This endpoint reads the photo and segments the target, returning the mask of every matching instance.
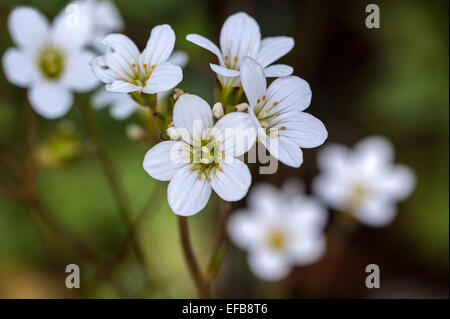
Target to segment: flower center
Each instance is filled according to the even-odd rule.
[[[65,66],[65,59],[64,55],[62,51],[52,46],[48,46],[41,50],[38,61],[39,67],[42,73],[47,79],[54,80],[58,79],[62,74],[64,70]]]
[[[275,229],[270,231],[267,237],[267,241],[270,247],[275,250],[283,250],[286,245],[286,234],[282,231],[278,229]]]
[[[192,170],[197,170],[199,173],[199,178],[200,180],[203,173],[209,180],[212,173],[213,174],[217,170],[221,171],[220,163],[222,162],[225,156],[220,147],[221,142],[217,139],[210,135],[210,130],[206,130],[201,138],[194,141],[194,146],[191,146],[190,153],[190,159],[193,164]]]
[[[353,187],[347,201],[347,206],[350,211],[354,211],[359,208],[364,201],[368,196],[370,192],[370,190],[368,186],[362,183],[356,183]]]
[[[134,85],[145,87],[147,82],[156,66],[154,65],[150,66],[149,68],[147,64],[145,64],[141,67],[136,65],[137,64],[132,64],[131,66],[133,71],[133,75],[129,75],[130,79],[129,82],[132,84],[136,84]]]

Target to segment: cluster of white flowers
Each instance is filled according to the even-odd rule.
[[[208,203],[212,190],[225,201],[238,201],[245,197],[251,185],[252,176],[242,157],[256,144],[263,146],[272,156],[288,166],[299,167],[303,161],[302,148],[318,147],[326,140],[328,133],[322,121],[303,111],[310,106],[312,93],[307,81],[292,75],[293,67],[274,62],[294,48],[294,38],[284,36],[261,38],[259,24],[246,13],[240,12],[227,17],[220,34],[220,48],[209,40],[197,34],[188,34],[187,40],[214,53],[220,64],[209,64],[218,77],[220,97],[213,106],[198,96],[175,89],[173,111],[163,115],[167,121],[164,131],[167,140],[158,143],[147,152],[142,166],[150,176],[160,181],[170,181],[168,188],[168,203],[175,214],[189,216],[200,212]],[[151,108],[183,80],[182,70],[188,59],[184,52],[174,51],[176,34],[168,24],[154,26],[145,48],[141,53],[131,38],[114,32],[122,30],[124,23],[116,7],[110,1],[79,0],[69,4],[51,25],[41,13],[31,7],[20,7],[13,10],[8,19],[8,28],[16,47],[8,49],[3,56],[3,68],[8,80],[15,85],[28,88],[28,97],[31,105],[38,114],[49,119],[63,117],[69,110],[73,101],[72,92],[88,92],[101,81],[106,84],[93,95],[92,103],[96,109],[111,105],[111,115],[118,120],[128,117],[142,105]],[[248,199],[249,207],[233,214],[228,223],[228,233],[236,244],[249,252],[249,265],[256,275],[267,280],[277,280],[287,275],[291,266],[309,264],[319,259],[326,248],[324,231],[328,218],[324,205],[349,213],[362,223],[374,227],[385,226],[395,218],[395,203],[407,197],[415,186],[414,175],[407,167],[393,164],[393,147],[385,138],[371,137],[361,141],[352,151],[341,145],[329,145],[320,152],[318,162],[322,172],[313,182],[313,190],[318,199],[304,195],[304,190],[293,182],[286,182],[281,190],[267,184],[260,184],[253,188]],[[277,78],[267,87],[266,76]]]

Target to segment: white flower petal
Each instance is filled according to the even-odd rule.
[[[309,235],[319,233],[321,234],[328,221],[328,214],[323,206],[313,197],[304,195],[301,193],[297,193],[297,195],[290,197],[290,202],[289,202],[291,214],[291,219],[289,226],[292,232],[301,235]]]
[[[200,35],[196,34],[190,34],[186,36],[186,40],[191,42],[213,53],[217,56],[218,59],[220,64],[223,64],[223,61],[222,54],[218,47],[212,42],[208,39]]]
[[[110,69],[107,65],[104,56],[99,56],[91,60],[90,64],[92,68],[93,73],[103,82],[106,83],[111,83],[116,79],[116,75]]]
[[[261,42],[260,48],[256,56],[256,60],[264,67],[268,66],[280,58],[285,55],[290,51],[291,51],[294,46],[294,39],[290,37],[282,36],[278,36],[276,37],[268,37],[264,38]]]
[[[362,161],[361,162],[367,170],[375,169],[381,165],[387,164],[392,162],[394,157],[394,150],[393,146],[391,142],[385,138],[381,136],[372,136],[364,139],[357,144],[354,149],[358,154],[358,161]]]
[[[266,77],[283,77],[290,76],[293,72],[294,71],[292,67],[287,65],[281,64],[277,64],[275,65],[271,65],[267,67],[264,68],[264,73]]]
[[[117,56],[117,60],[118,59],[124,60],[123,65],[131,71],[133,64],[137,65],[139,61],[139,51],[137,47],[133,41],[125,35],[116,33],[114,34],[110,34],[105,37],[102,42],[106,47],[105,57],[112,55]]]
[[[270,113],[280,112],[280,114],[292,111],[303,111],[310,105],[312,94],[311,90],[307,82],[296,76],[291,76],[277,79],[268,87],[266,95],[266,103],[265,110],[270,110]]]
[[[189,60],[189,57],[187,53],[183,51],[179,50],[175,50],[170,56],[167,61],[173,64],[174,65],[181,66],[179,67],[184,68],[187,64]]]
[[[375,188],[389,198],[393,198],[397,200],[401,200],[409,196],[414,188],[415,184],[415,176],[412,170],[408,167],[404,165],[394,165],[396,166],[390,167],[380,174],[383,174],[375,180]]]
[[[124,28],[124,24],[123,20],[119,11],[112,1],[97,1],[95,4],[95,14],[96,20],[95,22],[98,28],[100,28],[102,32],[119,31]]]
[[[51,32],[52,41],[68,52],[79,49],[88,44],[92,36],[92,23],[86,23],[86,19],[77,17],[77,13],[70,9],[68,10],[62,10],[54,20]]]
[[[94,58],[94,54],[88,51],[81,51],[73,54],[68,58],[67,65],[67,69],[62,80],[67,86],[78,92],[84,92],[88,91],[92,89],[99,83],[92,70],[89,64],[92,59]]]
[[[122,120],[127,118],[133,114],[139,107],[139,106],[135,101],[130,98],[120,103],[116,103],[112,105],[110,109],[110,113],[113,118],[118,120]],[[130,97],[126,95],[120,94],[126,97]],[[110,93],[113,94],[115,93]]]
[[[257,221],[254,216],[247,211],[242,209],[235,212],[229,217],[227,225],[227,231],[229,236],[234,243],[238,246],[243,249],[248,249],[252,247],[257,246],[260,239],[262,235],[262,229]]]
[[[278,218],[278,210],[281,203],[279,194],[279,190],[271,184],[267,183],[258,183],[257,185],[253,186],[248,196],[247,201],[252,210],[251,213],[256,214],[255,219],[260,220],[272,220]]]
[[[128,82],[127,82],[120,80],[115,80],[110,84],[108,84],[105,86],[108,91],[113,92],[119,93],[123,93],[136,92],[134,91],[140,92],[142,89],[142,87],[137,86]]]
[[[266,90],[266,81],[264,73],[262,68],[254,59],[248,58],[244,58],[240,68],[242,85],[250,105],[253,107],[257,104],[257,100],[261,98],[265,94]]]
[[[151,74],[150,78],[148,78],[146,85],[142,90],[142,92],[149,94],[161,93],[169,90],[175,87],[179,83],[180,83],[183,77],[182,70],[180,66],[174,65],[169,62],[165,62],[156,66],[156,67]]]
[[[256,140],[257,132],[253,124],[254,123],[249,114],[241,112],[233,112],[222,117],[214,126],[221,132],[222,149],[228,156],[237,157],[246,153],[254,144]]]
[[[218,195],[218,196],[227,201],[237,201],[243,198],[247,193],[251,183],[251,174],[246,164],[235,158],[233,163],[228,163],[220,164],[221,170],[217,169],[214,174],[211,175],[211,186]]]
[[[171,180],[168,187],[168,199],[169,205],[175,214],[183,216],[190,216],[195,214],[202,210],[206,205],[210,197],[212,188],[206,177],[200,174],[196,171],[191,170],[192,165],[186,165],[178,170]]]
[[[128,117],[136,111],[139,106],[128,94],[117,93],[109,92],[103,87],[93,95],[91,101],[93,108],[98,109],[105,107],[109,105],[110,107],[110,113],[113,118],[120,120],[124,119]]]
[[[184,94],[176,101],[173,112],[173,120],[175,128],[185,128],[189,134],[200,134],[204,129],[213,127],[213,117],[211,108],[206,101],[195,95],[188,94]],[[187,143],[191,142],[185,140]]]
[[[347,170],[348,164],[350,157],[350,150],[345,146],[333,143],[327,143],[325,147],[319,150],[318,157],[318,163],[319,167],[323,170],[329,170],[338,173],[344,174]]]
[[[375,227],[383,227],[388,225],[395,219],[396,215],[396,209],[394,205],[382,199],[376,198],[370,198],[364,202],[364,203],[353,215],[362,223],[368,226]]]
[[[341,177],[341,176],[329,173],[323,173],[315,178],[312,185],[313,192],[322,200],[333,208],[339,210],[345,209],[347,204],[347,200],[349,195],[349,185],[346,180]]]
[[[254,274],[261,279],[269,281],[277,281],[282,279],[288,275],[291,268],[286,259],[285,256],[271,252],[270,250],[259,251],[251,252],[248,257],[249,266]]]
[[[297,237],[296,235],[289,244],[288,247],[290,259],[297,265],[307,265],[315,262],[319,260],[323,255],[325,251],[326,242],[324,236],[320,234],[310,235],[307,236],[297,233]]]
[[[152,177],[158,180],[165,181],[171,180],[172,178],[180,168],[187,165],[186,161],[183,160],[183,156],[187,153],[185,151],[187,146],[184,142],[172,141],[165,141],[159,143],[150,149],[145,155],[143,163],[144,170]]]
[[[164,62],[168,59],[174,48],[175,40],[175,34],[172,28],[166,24],[162,24],[154,27],[151,32],[150,36],[145,49],[141,55],[141,63],[146,64],[150,67]]]
[[[47,36],[49,27],[47,18],[36,9],[29,7],[18,7],[11,12],[8,18],[8,28],[12,38],[15,43],[23,48],[30,50],[35,50],[41,45]]]
[[[238,57],[238,66],[244,56],[253,57],[257,55],[260,46],[261,36],[259,26],[254,18],[243,12],[239,12],[228,17],[224,23],[220,35],[220,45],[223,56],[228,56],[231,61]]]
[[[27,87],[37,79],[38,77],[37,71],[35,66],[32,62],[32,59],[24,52],[15,48],[9,48],[4,54],[2,58],[3,69],[5,74],[8,81],[18,86],[23,87]]]
[[[28,96],[30,103],[36,112],[45,118],[52,119],[58,118],[64,116],[69,110],[72,105],[73,99],[72,93],[70,92],[60,84],[48,83],[40,83],[30,88],[28,92]]]
[[[271,138],[268,136],[260,133],[258,139],[266,148],[272,156],[276,158],[283,163],[288,166],[295,167],[300,167],[303,161],[303,154],[299,146],[292,142],[288,139],[282,136]]]
[[[210,63],[210,66],[213,71],[219,75],[225,77],[238,77],[240,74],[240,72],[235,70],[229,69],[223,66],[218,66],[220,65]]]
[[[310,114],[302,112],[289,112],[272,119],[269,125],[274,127],[279,128],[279,134],[283,137],[303,148],[309,148],[316,147],[324,143],[328,135],[326,128],[320,120]]]

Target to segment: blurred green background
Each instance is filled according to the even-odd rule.
[[[125,32],[142,50],[154,25],[168,22],[177,34],[176,48],[186,51],[190,57],[180,88],[213,102],[214,75],[207,64],[216,60],[212,54],[186,41],[186,33],[200,33],[217,43],[221,25],[228,15],[242,10],[255,17],[260,25],[263,36],[288,35],[295,37],[296,47],[279,61],[293,66],[296,74],[309,82],[314,95],[308,111],[323,121],[329,132],[329,141],[352,145],[365,136],[379,134],[388,137],[396,147],[396,161],[411,166],[417,174],[418,185],[411,198],[399,205],[399,214],[394,223],[383,229],[360,228],[348,246],[340,268],[331,270],[335,244],[330,238],[326,256],[314,265],[295,269],[289,278],[277,284],[264,283],[253,277],[246,264],[245,253],[229,244],[225,261],[214,287],[214,296],[223,297],[448,297],[449,230],[448,169],[449,108],[448,1],[376,1],[381,10],[381,29],[366,29],[365,1],[258,1],[252,0],[232,1],[116,0],[126,25]],[[138,230],[151,270],[152,282],[145,286],[132,251],[115,258],[127,236],[109,187],[96,157],[77,106],[63,119],[50,121],[34,115],[27,119],[25,90],[10,85],[0,71],[0,186],[16,185],[11,167],[21,165],[17,158],[27,159],[29,149],[23,146],[31,124],[35,118],[37,135],[33,145],[42,164],[36,176],[36,190],[49,218],[57,224],[58,232],[41,221],[38,209],[0,192],[0,297],[106,297],[189,298],[197,296],[180,249],[175,215],[168,208],[165,183],[153,180],[142,170],[142,161],[148,146],[130,141],[125,132],[127,125],[140,122],[138,114],[122,122],[112,119],[106,108],[96,112],[109,152],[117,165],[136,217],[140,216]],[[216,227],[218,201],[215,194],[206,209],[190,219],[194,248],[202,264],[206,262]],[[33,5],[52,19],[68,2],[56,0],[14,1],[0,0],[0,53],[13,45],[6,24],[11,8],[20,4]],[[317,148],[304,151],[304,163],[299,170],[280,165],[278,174],[258,176],[253,168],[253,181],[268,181],[278,185],[288,176],[298,176],[308,184],[317,173],[315,162]],[[381,268],[382,288],[374,292],[364,288],[365,265],[376,262]],[[82,277],[81,289],[66,290],[64,267],[70,263],[80,264]],[[94,258],[84,255],[79,247],[59,235],[74,235],[93,251]],[[332,290],[325,274],[336,272]],[[85,96],[77,99],[76,104],[90,100]],[[232,207],[245,205],[245,199]]]

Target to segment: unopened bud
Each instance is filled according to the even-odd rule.
[[[218,103],[215,103],[212,109],[213,114],[215,118],[219,119],[220,118],[224,115],[224,110],[222,105],[219,101]]]
[[[184,94],[184,91],[180,89],[176,88],[175,88],[174,92],[176,92],[173,95],[173,99],[175,100],[180,97],[180,96]]]
[[[244,103],[237,104],[235,107],[237,111],[241,112],[245,112],[248,108],[249,106],[248,104],[244,102]]]
[[[167,133],[171,140],[179,140],[180,138],[180,136],[177,131],[175,127],[169,127],[166,132],[167,132]]]

